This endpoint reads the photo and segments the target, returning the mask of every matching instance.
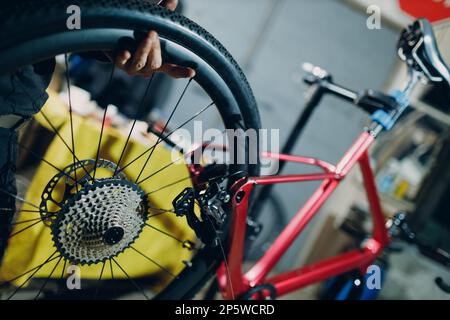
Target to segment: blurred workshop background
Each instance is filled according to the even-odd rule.
[[[396,44],[400,29],[411,21],[413,15],[401,10],[399,1],[385,0],[374,1],[300,0],[184,0],[184,14],[204,27],[219,39],[232,53],[248,77],[258,102],[264,128],[280,129],[281,142],[285,141],[289,132],[302,108],[306,87],[302,84],[302,63],[309,62],[322,67],[333,75],[336,82],[355,90],[370,88],[389,90],[396,88],[407,76],[396,55]],[[403,121],[409,124],[400,126],[395,135],[396,141],[380,141],[375,149],[373,161],[377,168],[377,180],[382,190],[382,197],[386,216],[399,210],[418,211],[431,216],[432,212],[446,209],[446,226],[439,230],[447,242],[438,244],[449,253],[449,208],[438,202],[449,195],[449,190],[436,185],[423,187],[427,177],[433,174],[437,163],[447,160],[449,139],[447,126],[450,122],[450,117],[445,114],[449,101],[437,101],[426,97],[430,88],[424,88],[415,100],[416,110]],[[352,242],[349,237],[339,230],[343,224],[366,214],[365,194],[361,193],[359,174],[355,172],[345,184],[340,188],[307,230],[298,240],[278,266],[278,271],[326,257],[342,250]],[[318,157],[333,163],[337,161],[363,128],[368,118],[365,113],[334,98],[327,98],[324,104],[317,110],[295,150],[295,154]],[[389,256],[390,269],[380,299],[448,299],[448,295],[438,289],[434,282],[436,277],[450,278],[448,270],[438,263],[425,259],[414,249],[406,248],[401,252]],[[316,187],[316,182],[299,185],[281,185],[274,190],[282,208],[277,210],[268,205],[262,219],[268,222],[286,223]],[[449,24],[442,23],[435,29],[443,55],[450,61],[450,41]],[[370,30],[366,25],[369,15],[366,10],[373,3],[381,8],[381,29]],[[309,287],[286,298],[315,299],[319,291],[319,287]],[[254,259],[267,248],[267,244],[259,243],[252,255]],[[284,173],[305,172],[303,167],[288,165]],[[419,193],[423,203],[433,201],[433,205],[423,210],[417,202]],[[427,191],[444,189],[431,200]],[[408,150],[400,150],[399,145],[407,146]],[[274,218],[281,211],[282,217]],[[443,169],[448,173],[450,168]]]

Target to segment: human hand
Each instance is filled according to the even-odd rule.
[[[139,44],[134,54],[133,54],[128,50],[121,51],[114,59],[116,66],[131,75],[137,75],[147,77],[149,77],[156,72],[160,72],[165,73],[175,78],[191,78],[195,76],[195,69],[167,63],[163,63],[162,58],[160,39],[156,31],[149,31]],[[164,0],[159,4],[174,12],[178,4],[178,0]]]

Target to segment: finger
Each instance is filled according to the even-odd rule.
[[[162,60],[160,43],[158,40],[152,47],[150,52],[148,55],[147,60],[144,67],[140,70],[139,70],[138,74],[145,77],[149,77],[150,76],[159,69],[162,65]]]
[[[162,72],[167,74],[172,77],[177,79],[180,78],[193,78],[196,74],[195,70],[191,68],[185,67],[180,66],[172,64],[164,64],[159,68],[158,72]]]
[[[147,66],[148,64],[153,71],[154,71],[158,69],[162,66],[162,56],[161,45],[160,40],[158,34],[154,31],[155,37],[155,41],[148,58],[147,61]]]
[[[159,69],[162,65],[162,60],[161,47],[159,39],[157,35],[157,39],[152,47],[147,59],[145,67],[142,69],[140,73],[145,76],[147,76],[153,73]]]
[[[154,46],[159,45],[159,38],[156,32],[150,31],[144,39],[140,43],[134,55],[133,60],[129,68],[131,72],[138,72],[145,67],[148,62],[149,56],[151,51]]]
[[[125,69],[127,65],[127,64],[131,57],[131,53],[128,51],[123,51],[117,55],[115,59],[116,66],[120,68]]]
[[[161,4],[163,6],[172,11],[176,10],[176,9],[178,5],[178,0],[163,0]]]

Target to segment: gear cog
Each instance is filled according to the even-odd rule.
[[[69,179],[66,179],[66,188],[71,192],[66,192],[63,201],[59,202],[60,210],[50,216],[48,212],[40,212],[50,228],[55,246],[63,257],[75,264],[88,265],[99,263],[116,256],[131,246],[141,232],[146,223],[148,207],[146,195],[139,186],[127,180],[125,175],[122,173],[111,178],[93,179],[82,178],[78,182],[79,186],[68,185]],[[47,188],[42,198],[46,201],[54,201],[51,192]],[[83,164],[74,164],[72,169],[64,169],[63,174],[81,168]],[[102,167],[111,169],[111,171],[117,169],[109,162],[101,163]],[[54,177],[49,181],[54,187],[62,176]],[[41,210],[48,207],[41,204]],[[84,164],[88,164],[90,160],[84,160]],[[78,192],[73,192],[75,187]]]

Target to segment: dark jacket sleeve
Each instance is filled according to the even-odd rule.
[[[55,65],[54,59],[35,65],[29,65],[22,68],[13,74],[0,76],[0,115],[14,114],[27,118],[32,116],[40,110],[48,98],[46,91],[52,77]]]

